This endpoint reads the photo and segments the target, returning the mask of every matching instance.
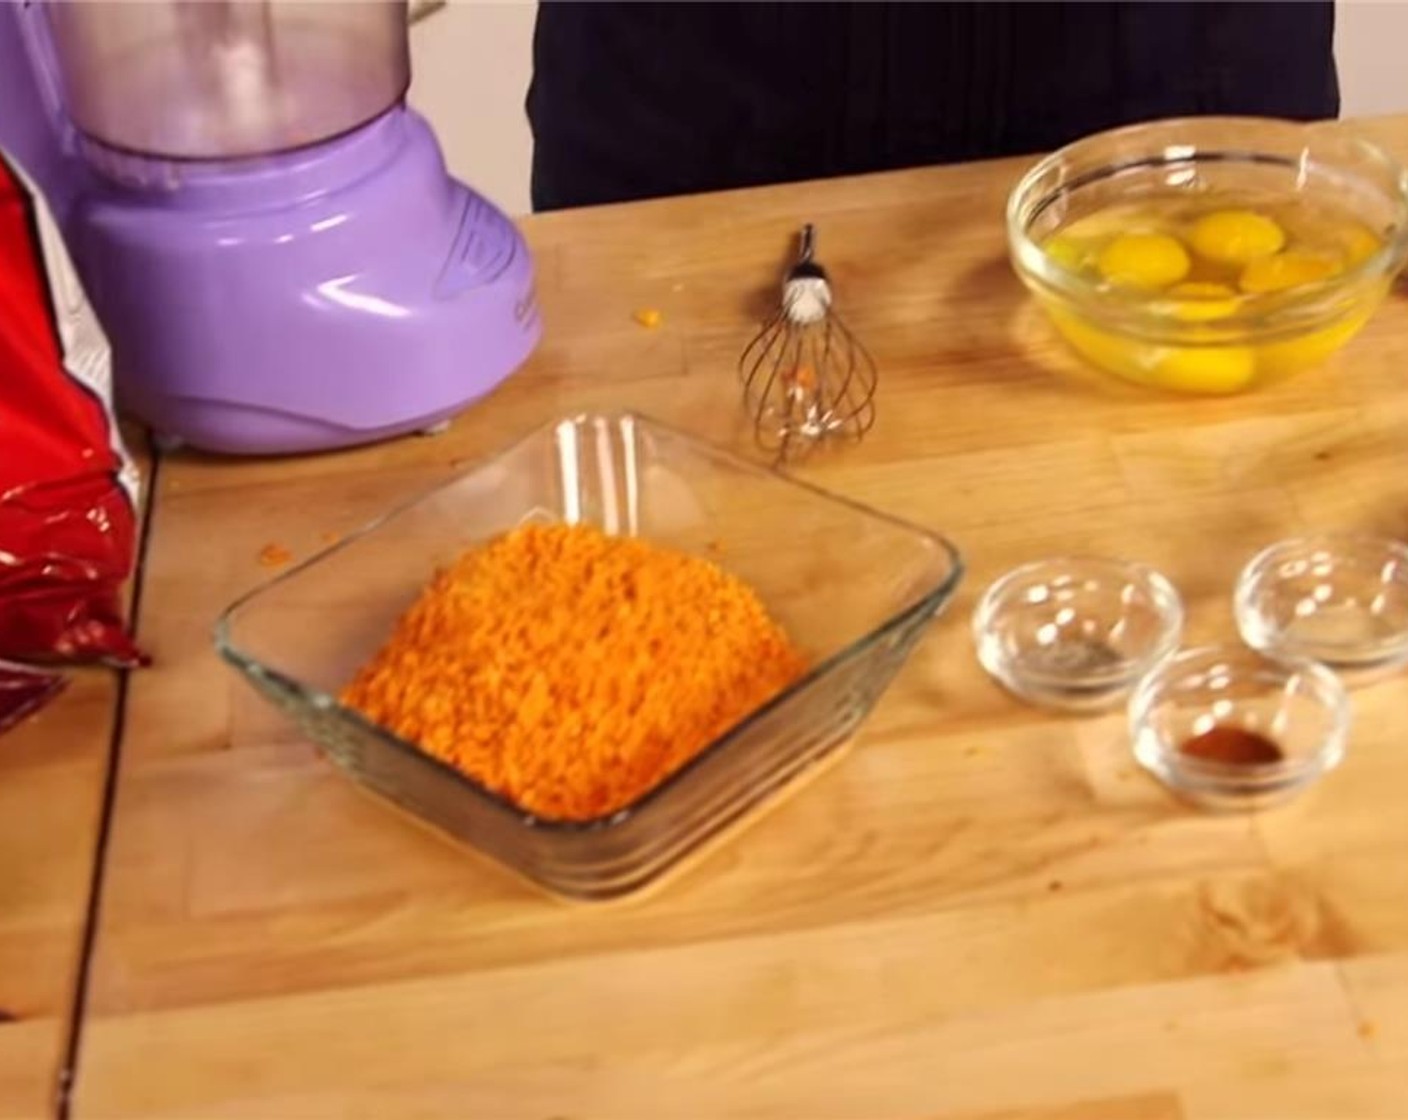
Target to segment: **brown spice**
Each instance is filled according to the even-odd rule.
[[[1263,765],[1283,761],[1284,753],[1275,742],[1259,734],[1238,727],[1218,725],[1185,741],[1180,749],[1183,754],[1206,761],[1231,765]]]

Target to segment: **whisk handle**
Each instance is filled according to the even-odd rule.
[[[816,237],[814,224],[806,223],[800,231],[798,264],[808,264],[812,262],[815,252]]]
[[[825,269],[814,260],[816,238],[815,227],[809,223],[802,227],[799,236],[799,250],[797,260],[787,274],[787,281],[803,279],[818,279],[826,281],[828,277]]]

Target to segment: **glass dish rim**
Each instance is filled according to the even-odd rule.
[[[1008,196],[1005,216],[1010,249],[1021,278],[1079,309],[1096,310],[1120,321],[1121,327],[1154,340],[1172,339],[1185,346],[1226,346],[1222,333],[1238,335],[1252,327],[1263,340],[1304,331],[1339,310],[1338,300],[1321,310],[1322,299],[1340,294],[1347,302],[1360,285],[1391,275],[1408,255],[1408,170],[1379,145],[1359,136],[1332,134],[1326,128],[1341,121],[1300,122],[1266,117],[1224,116],[1176,117],[1121,126],[1082,137],[1041,158],[1023,174]],[[1061,185],[1059,193],[1066,194],[1127,169],[1172,162],[1167,145],[1160,151],[1152,151],[1152,138],[1165,132],[1200,131],[1220,127],[1274,127],[1287,136],[1304,135],[1307,147],[1318,139],[1345,144],[1374,160],[1395,182],[1398,219],[1392,234],[1375,253],[1333,277],[1300,287],[1288,294],[1274,293],[1248,300],[1245,306],[1212,322],[1186,321],[1151,311],[1148,299],[1135,293],[1124,297],[1055,262],[1028,233],[1028,224],[1056,194],[1036,191],[1041,179],[1064,162],[1098,144],[1121,139],[1150,138],[1151,150],[1143,156],[1117,163],[1107,160],[1074,182]],[[1204,144],[1185,141],[1181,146],[1192,150],[1184,158],[1246,163],[1281,163],[1281,158],[1248,146]],[[1278,314],[1305,316],[1275,332],[1266,327]],[[1205,338],[1193,338],[1189,327],[1201,328]]]
[[[1058,684],[1076,681],[1093,687],[1124,688],[1138,681],[1177,653],[1186,621],[1186,613],[1181,594],[1171,580],[1159,569],[1145,562],[1092,554],[1065,554],[1028,561],[1007,570],[988,585],[973,612],[971,626],[974,640],[980,650],[990,635],[987,626],[1004,596],[1020,578],[1047,569],[1073,568],[1078,565],[1091,565],[1138,576],[1147,582],[1168,608],[1161,612],[1161,632],[1158,642],[1144,656],[1123,660],[1121,665],[1104,671],[1073,673],[1038,671],[1021,673],[1023,680]]]
[[[767,715],[842,664],[950,600],[966,571],[961,552],[946,536],[792,476],[774,467],[752,462],[723,447],[634,409],[576,411],[537,425],[515,439],[461,464],[456,474],[399,503],[323,549],[238,596],[219,614],[213,628],[214,645],[221,658],[248,678],[268,680],[315,710],[333,713],[397,751],[434,766],[518,826],[539,832],[572,834],[600,832],[625,825],[674,788],[708,759],[722,752]],[[757,476],[769,478],[922,537],[938,547],[948,560],[948,572],[937,586],[812,666],[804,675],[710,741],[675,771],[622,808],[586,821],[538,817],[445,762],[342,705],[335,696],[294,679],[238,648],[229,633],[236,614],[253,600],[458,483],[464,477],[562,427],[604,420],[615,424],[628,419],[663,432],[712,457]]]
[[[1345,685],[1330,668],[1313,659],[1278,657],[1245,645],[1228,643],[1203,645],[1180,651],[1151,670],[1137,685],[1128,704],[1128,720],[1131,739],[1136,742],[1151,733],[1158,747],[1158,757],[1174,768],[1207,781],[1228,779],[1264,781],[1299,774],[1312,774],[1334,768],[1342,760],[1353,718],[1351,701]],[[1266,763],[1235,764],[1185,756],[1149,726],[1148,717],[1154,696],[1166,690],[1174,678],[1170,675],[1180,667],[1209,658],[1255,658],[1263,667],[1289,675],[1302,673],[1314,681],[1332,721],[1328,732],[1312,751],[1301,757]]]

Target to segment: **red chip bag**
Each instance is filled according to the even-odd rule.
[[[32,186],[0,152],[0,657],[21,661],[98,661],[131,666],[143,660],[123,625],[120,598],[134,555],[136,474],[120,443],[111,406],[111,371],[107,342],[86,300],[50,212]],[[0,723],[4,722],[4,696],[27,692],[18,687],[0,695]]]

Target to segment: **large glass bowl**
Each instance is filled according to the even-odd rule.
[[[644,418],[627,414],[581,416],[554,423],[238,601],[220,619],[215,637],[221,654],[358,782],[440,829],[564,896],[602,900],[640,889],[843,745],[864,720],[928,624],[947,603],[961,578],[961,558],[944,538],[757,466]],[[659,785],[611,816],[587,822],[542,821],[340,704],[335,695],[381,643],[436,569],[467,547],[528,521],[584,523],[711,558],[750,584],[814,665],[802,679],[733,727]]]
[[[1200,118],[1155,122],[1101,133],[1075,143],[1042,160],[1015,186],[1007,208],[1008,240],[1015,269],[1070,345],[1098,368],[1142,385],[1190,393],[1232,393],[1322,362],[1358,332],[1384,298],[1408,251],[1408,173],[1377,147],[1342,133],[1340,126],[1242,118]],[[1048,251],[1051,236],[1077,220],[1117,204],[1152,203],[1183,195],[1233,199],[1262,198],[1277,204],[1330,205],[1356,219],[1382,241],[1376,250],[1361,256],[1331,278],[1279,292],[1203,300],[1177,299],[1098,282]]]

